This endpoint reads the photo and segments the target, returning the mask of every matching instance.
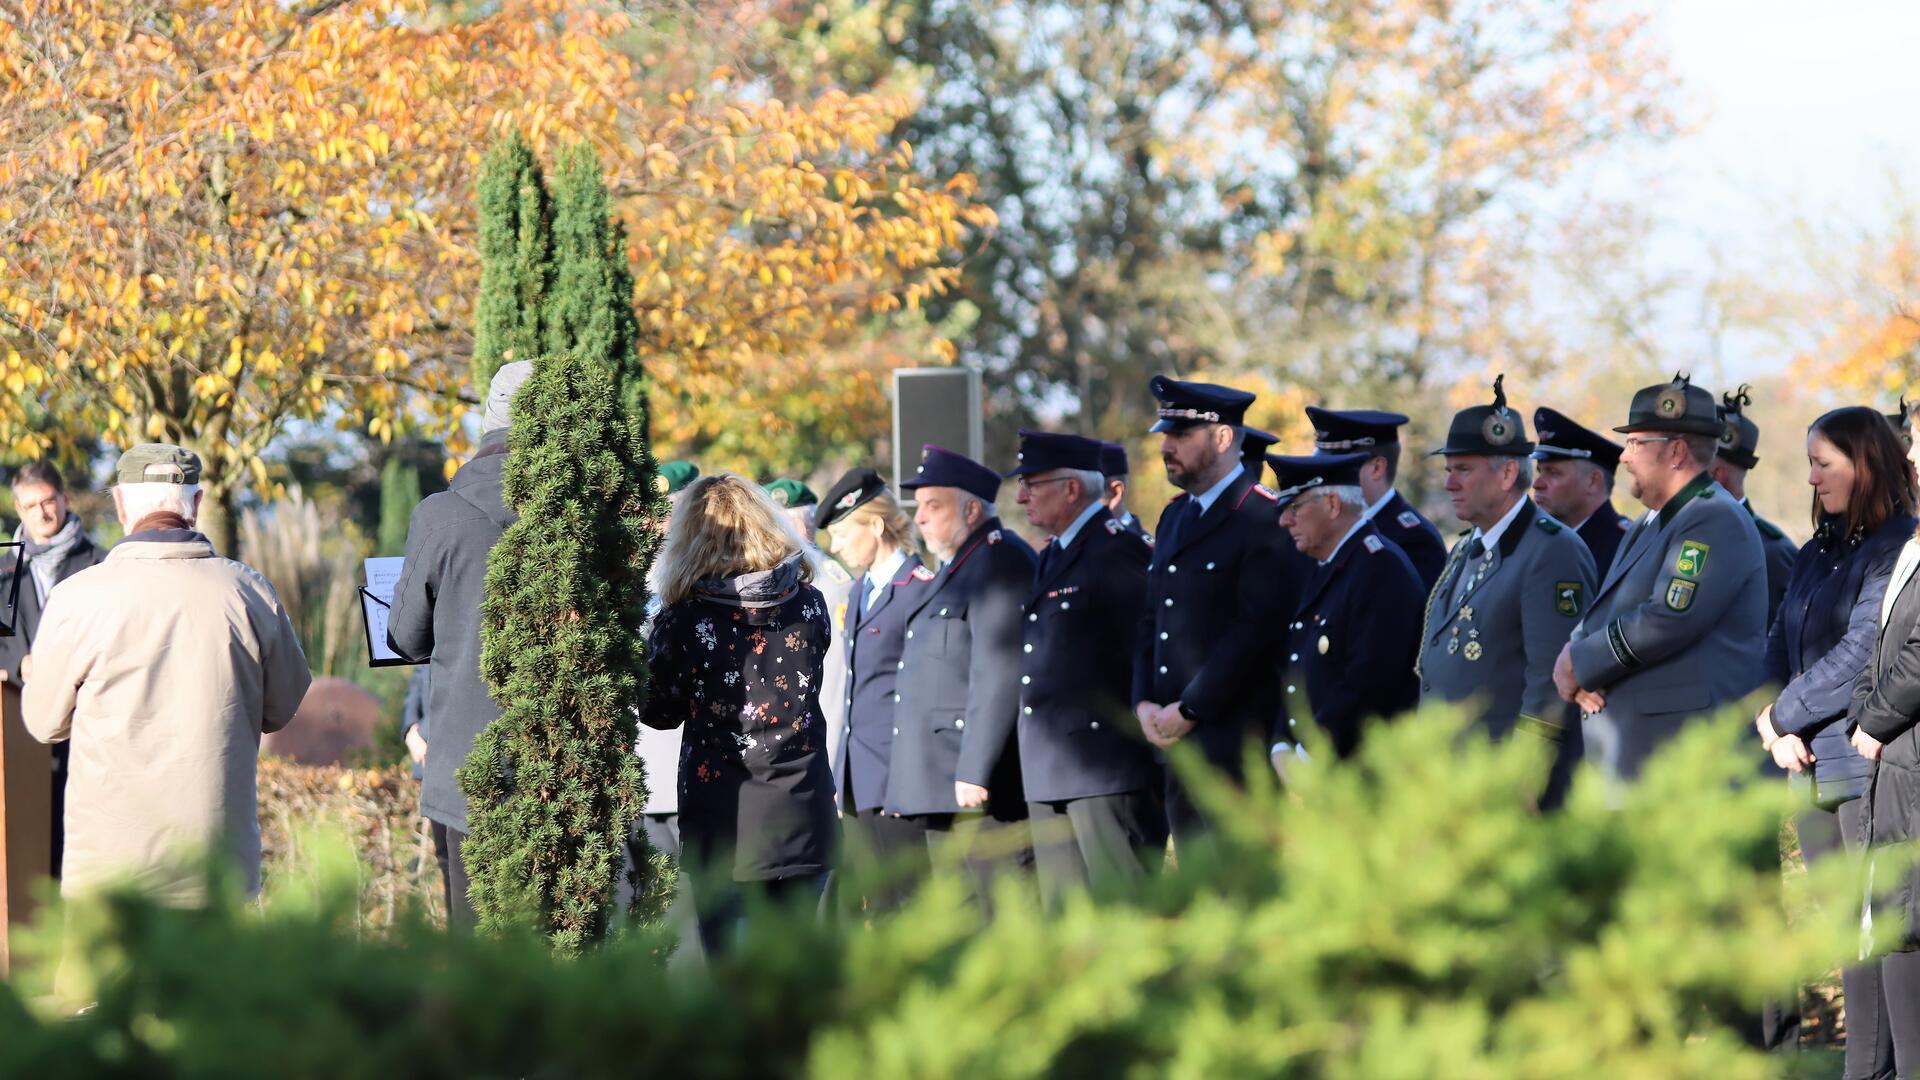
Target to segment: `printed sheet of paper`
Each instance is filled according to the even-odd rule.
[[[360,591],[361,604],[366,628],[370,666],[392,666],[412,663],[391,648],[388,642],[389,609],[404,566],[404,559],[397,556],[365,559],[366,585]]]

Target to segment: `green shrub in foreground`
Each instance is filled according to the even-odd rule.
[[[1752,771],[1744,720],[1733,714],[1689,733],[1611,808],[1594,775],[1583,777],[1564,813],[1538,819],[1522,806],[1545,762],[1536,744],[1458,750],[1451,715],[1424,715],[1382,730],[1356,763],[1305,768],[1289,791],[1211,792],[1233,823],[1213,849],[1191,852],[1144,896],[1083,898],[1047,915],[1011,886],[999,896],[992,923],[967,904],[959,877],[944,867],[904,912],[866,927],[818,926],[801,917],[759,919],[738,956],[707,973],[665,971],[661,938],[642,930],[575,959],[555,959],[531,937],[469,942],[414,929],[373,941],[339,933],[347,867],[282,887],[260,914],[230,902],[200,913],[167,912],[120,897],[89,955],[103,978],[99,1008],[74,1020],[42,1021],[15,996],[0,1002],[0,1074],[86,1076],[382,1076],[852,1076],[1765,1077],[1776,1062],[1745,1048],[1723,1019],[1849,957],[1857,944],[1843,867],[1810,879],[1815,914],[1788,927],[1773,852],[1786,797],[1777,784],[1742,784]]]

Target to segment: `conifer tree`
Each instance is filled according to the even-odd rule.
[[[377,553],[382,556],[398,556],[404,554],[412,512],[421,500],[422,489],[418,470],[400,453],[391,454],[382,469],[380,484],[380,515]]]
[[[646,388],[638,350],[640,327],[633,308],[634,282],[629,265],[624,229],[614,217],[596,153],[589,144],[577,144],[562,152],[557,166],[553,198],[553,272],[551,297],[545,309],[545,341],[548,354],[577,349],[586,361],[603,365],[613,371],[619,402],[646,427]]]
[[[545,345],[544,322],[546,303],[553,281],[553,246],[550,223],[551,205],[543,170],[517,129],[489,152],[478,183],[478,246],[482,268],[477,301],[472,365],[475,388],[483,400],[493,373],[504,363],[540,355]]]
[[[610,369],[573,351],[538,359],[532,376],[515,397],[503,495],[520,516],[491,552],[483,605],[481,672],[504,712],[482,732],[458,777],[469,800],[472,830],[464,851],[472,869],[471,896],[485,931],[530,925],[547,934],[557,952],[574,953],[606,933],[628,828],[645,804],[644,778],[633,746],[645,677],[644,644],[637,632],[646,609],[646,572],[657,542],[655,518],[665,505],[653,488],[643,429],[616,401]],[[650,859],[638,886],[644,916],[658,913],[658,861]]]

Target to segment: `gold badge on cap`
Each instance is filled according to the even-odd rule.
[[[1514,428],[1508,416],[1498,413],[1486,417],[1482,425],[1482,435],[1490,446],[1503,446],[1514,441]]]

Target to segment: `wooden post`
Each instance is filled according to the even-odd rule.
[[[34,914],[33,888],[50,873],[52,783],[50,749],[27,733],[21,718],[21,689],[0,671],[0,862],[4,862],[4,881],[0,883],[0,977],[10,971],[12,929],[26,925]]]

